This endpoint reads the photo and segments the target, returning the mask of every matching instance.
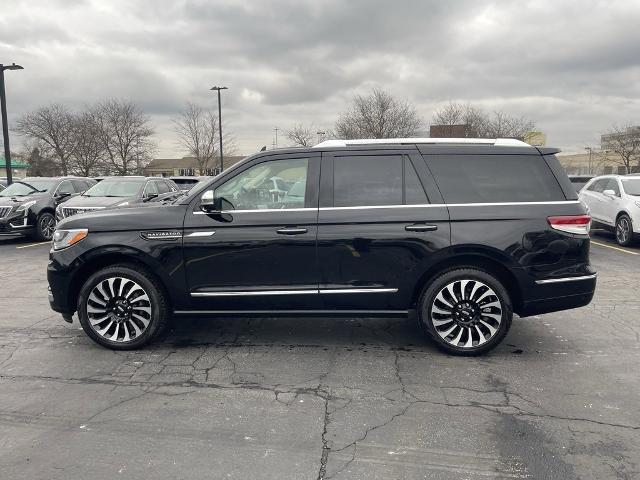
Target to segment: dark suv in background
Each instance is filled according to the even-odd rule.
[[[57,206],[67,201],[72,197],[82,193],[94,185],[95,181],[87,178],[73,177],[28,177],[13,182],[10,186],[0,192],[0,235],[16,235],[30,236],[36,239],[44,241],[51,239],[55,228],[55,211]]]
[[[56,231],[48,269],[51,307],[69,321],[77,310],[82,327],[95,342],[113,349],[137,348],[154,339],[172,316],[284,315],[406,316],[415,310],[421,326],[440,348],[455,354],[482,354],[497,345],[509,331],[513,313],[524,316],[583,306],[591,302],[597,277],[589,262],[589,217],[554,155],[559,150],[533,147],[515,140],[428,139],[325,141],[314,148],[264,151],[246,159],[170,205],[112,211],[105,210],[63,220]]]
[[[168,179],[152,177],[132,176],[125,176],[121,177],[107,177],[103,179],[81,195],[59,206],[56,211],[57,221],[77,214],[113,207],[122,207],[162,199],[169,195],[177,195],[180,191],[173,181]]]

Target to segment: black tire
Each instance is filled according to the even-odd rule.
[[[485,271],[472,267],[460,267],[439,274],[424,289],[418,305],[418,318],[421,328],[436,344],[441,350],[457,355],[478,355],[488,352],[503,340],[510,328],[513,314],[513,308],[508,292],[497,278]]]
[[[52,239],[55,227],[56,221],[54,215],[48,212],[42,212],[37,218],[35,238],[39,241],[49,241]]]
[[[626,247],[631,246],[634,242],[633,224],[631,218],[626,214],[621,214],[617,219],[615,229],[614,231],[617,243],[622,246]]]
[[[104,268],[91,275],[81,288],[77,305],[78,316],[83,330],[96,343],[113,350],[129,350],[139,348],[151,342],[159,336],[165,328],[170,318],[170,313],[165,292],[158,280],[140,267],[123,264]],[[105,320],[97,322],[104,316]]]

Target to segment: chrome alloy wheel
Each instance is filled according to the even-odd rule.
[[[43,215],[39,220],[40,224],[39,227],[43,237],[48,240],[52,239],[55,229],[55,218],[51,214],[47,215]]]
[[[151,320],[152,307],[148,294],[140,285],[131,279],[120,277],[110,277],[99,282],[92,290],[87,301],[87,316],[92,329],[100,336],[112,342],[127,342],[139,338],[149,325]]]
[[[456,280],[443,287],[434,298],[430,312],[431,321],[437,334],[447,343],[457,348],[469,348],[481,346],[494,337],[499,329],[503,316],[503,307],[501,301],[492,288],[479,280]]]
[[[618,220],[616,227],[616,231],[615,232],[618,243],[622,244],[626,244],[629,240],[631,233],[631,226],[629,221],[627,217],[621,216]]]

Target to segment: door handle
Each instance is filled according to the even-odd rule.
[[[406,231],[422,232],[433,231],[437,230],[437,225],[423,224],[413,224],[411,225],[404,226]]]
[[[286,228],[281,228],[277,230],[277,233],[283,235],[297,235],[307,233],[307,228],[291,227],[284,227]]]

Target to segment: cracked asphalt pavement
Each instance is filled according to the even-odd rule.
[[[47,245],[33,245],[24,240],[0,239],[0,477],[10,479],[108,479],[118,476],[133,479],[426,479],[534,478],[547,479],[631,479],[640,478],[640,318],[640,249],[614,249],[610,235],[596,235],[591,260],[600,273],[595,300],[589,307],[515,321],[503,345],[482,358],[460,358],[444,355],[422,337],[414,322],[400,319],[314,318],[209,319],[176,321],[161,341],[141,351],[113,352],[96,346],[82,332],[77,321],[70,325],[48,309],[46,290]]]

